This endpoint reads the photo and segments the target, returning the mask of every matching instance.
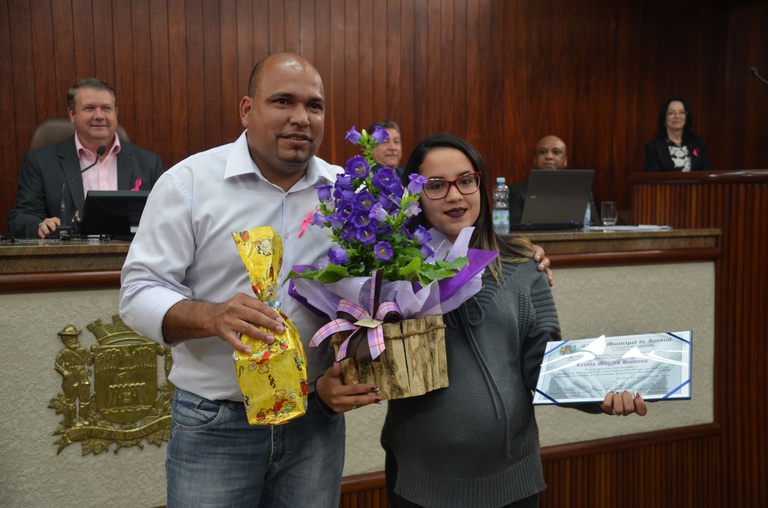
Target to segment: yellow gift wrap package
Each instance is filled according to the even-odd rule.
[[[280,236],[270,227],[258,227],[245,231],[232,233],[240,255],[247,269],[253,290],[257,297],[272,307],[284,318],[285,333],[276,336],[272,345],[243,334],[240,339],[252,349],[250,356],[235,350],[233,356],[237,378],[242,392],[249,423],[253,425],[269,425],[280,424],[301,416],[306,412],[308,391],[306,358],[298,331],[294,325],[282,311],[276,298],[278,287],[277,278],[282,264],[283,248]]]

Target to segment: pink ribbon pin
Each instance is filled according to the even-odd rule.
[[[137,178],[137,179],[134,186],[131,190],[132,191],[139,191],[141,186],[142,182],[141,178]]]

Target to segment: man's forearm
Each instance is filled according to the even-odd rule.
[[[162,325],[163,339],[169,343],[179,342],[183,340],[215,336],[216,332],[213,323],[213,315],[216,304],[208,302],[191,300],[182,300],[172,306],[164,316]]]

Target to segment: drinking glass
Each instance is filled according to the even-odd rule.
[[[617,207],[615,201],[603,201],[601,204],[601,221],[604,226],[612,226],[616,225],[617,219]]]

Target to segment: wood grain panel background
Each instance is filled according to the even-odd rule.
[[[746,72],[753,65],[768,75],[767,3],[683,0],[620,2],[608,0],[219,0],[9,0],[0,7],[0,116],[7,127],[0,141],[0,231],[7,231],[6,214],[14,200],[17,173],[34,126],[48,116],[66,116],[65,90],[81,77],[95,76],[110,82],[118,92],[120,120],[136,143],[160,154],[167,167],[196,152],[233,140],[242,131],[236,110],[254,62],[274,51],[295,51],[312,59],[324,78],[329,105],[325,141],[319,155],[340,164],[354,151],[342,138],[349,125],[366,126],[380,118],[396,119],[402,127],[406,155],[419,140],[437,131],[450,131],[467,138],[483,152],[493,173],[514,182],[525,178],[531,165],[533,144],[544,134],[555,133],[568,144],[570,167],[597,169],[594,190],[597,200],[618,198],[621,208],[630,208],[626,176],[643,167],[643,144],[653,136],[658,105],[670,95],[684,95],[692,104],[697,129],[707,140],[714,166],[719,169],[767,167],[765,113],[768,109],[768,88]]]
[[[558,134],[569,145],[569,167],[597,169],[594,191],[597,200],[616,198],[621,208],[631,208],[628,176],[643,168],[643,144],[652,138],[659,104],[672,95],[684,95],[692,105],[696,130],[706,139],[715,169],[768,168],[768,88],[746,72],[753,65],[768,77],[768,2],[712,0],[283,0],[7,0],[0,4],[0,119],[5,127],[0,142],[0,231],[7,231],[6,213],[14,201],[17,174],[34,127],[48,116],[66,116],[65,91],[78,79],[92,75],[113,84],[119,97],[120,119],[134,142],[161,155],[167,168],[191,154],[235,139],[241,131],[237,110],[253,64],[271,52],[294,50],[313,61],[324,79],[328,104],[325,139],[319,155],[340,164],[354,152],[342,136],[352,124],[362,127],[385,117],[401,123],[406,155],[418,141],[435,132],[449,131],[468,138],[484,154],[492,173],[514,182],[525,178],[531,165],[533,144],[544,134]],[[766,502],[764,458],[745,451],[754,439],[765,444],[765,426],[749,424],[737,429],[745,435],[722,440],[710,435],[596,455],[594,450],[576,456],[547,458],[548,479],[553,488],[547,506],[609,506],[614,505],[600,474],[621,485],[624,506],[659,506],[661,489],[672,489],[670,506],[733,506],[756,506]],[[679,484],[652,472],[679,462]],[[572,497],[556,490],[563,484],[575,490]],[[595,495],[604,496],[598,505],[589,502]],[[727,393],[740,393],[737,383]]]

